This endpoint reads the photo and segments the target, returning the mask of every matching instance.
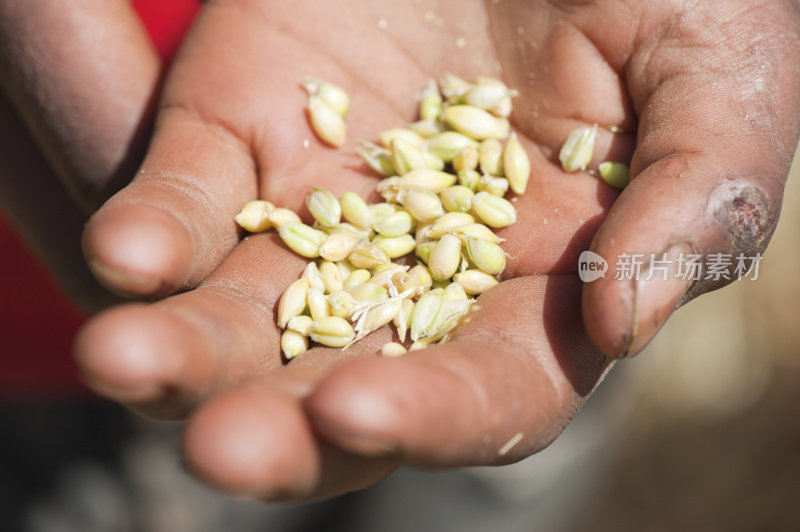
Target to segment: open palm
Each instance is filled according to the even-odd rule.
[[[727,128],[729,116],[705,116],[687,102],[703,92],[697,77],[680,84],[686,58],[674,57],[648,29],[665,17],[612,1],[598,6],[569,2],[441,2],[434,7],[401,2],[272,2],[253,0],[209,1],[168,77],[150,151],[135,181],[109,201],[91,220],[84,238],[86,257],[98,278],[121,292],[158,297],[181,291],[154,304],[129,304],[97,316],[83,332],[76,347],[88,382],[103,393],[154,416],[180,416],[200,404],[187,429],[185,444],[190,465],[202,476],[225,489],[275,498],[323,496],[371,484],[401,464],[438,467],[507,463],[527,456],[551,443],[598,382],[610,361],[589,340],[614,357],[640,350],[689,288],[665,283],[659,296],[646,297],[609,277],[583,290],[574,268],[613,207],[593,248],[608,258],[622,251],[727,248],[762,249],[773,227],[788,161],[771,161],[770,172],[756,172],[765,161],[724,150],[697,152],[717,138],[691,120]],[[479,309],[450,342],[394,360],[372,356],[391,333],[382,329],[345,351],[314,349],[284,367],[274,317],[278,296],[300,273],[306,261],[288,251],[273,232],[242,238],[232,218],[245,202],[260,197],[303,213],[302,201],[312,185],[371,196],[377,181],[354,153],[355,141],[415,119],[414,96],[429,79],[449,71],[467,79],[492,74],[520,91],[511,120],[532,159],[532,176],[526,194],[517,200],[518,223],[499,232],[511,257],[502,283],[479,298]],[[565,174],[556,163],[557,150],[572,128],[595,122],[602,128],[594,160],[631,161],[636,180],[616,204],[617,193],[587,173]],[[350,93],[349,141],[338,151],[317,142],[302,113],[307,98],[298,83],[307,74],[331,80]],[[702,224],[686,212],[704,213],[706,203],[716,196],[723,211],[743,196],[762,216],[745,228],[750,239]],[[708,171],[722,160],[742,173],[727,176],[741,188],[718,192],[724,176]],[[780,150],[791,151],[798,127],[796,121],[782,129]],[[645,223],[657,200],[660,214],[653,228]],[[654,72],[652,58],[659,57],[667,70]],[[674,189],[676,178],[694,194]]]

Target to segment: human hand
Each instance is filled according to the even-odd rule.
[[[611,2],[598,6],[563,2],[478,4],[468,11],[462,1],[439,5],[433,16],[395,3],[347,10],[338,5],[227,0],[209,3],[169,78],[153,144],[138,178],[93,217],[85,237],[87,256],[103,281],[125,291],[149,296],[191,290],[149,306],[130,305],[99,316],[84,331],[76,347],[89,383],[104,394],[154,415],[178,415],[216,393],[191,419],[185,438],[187,459],[198,474],[224,489],[268,497],[316,497],[362,487],[389,473],[398,464],[438,467],[508,463],[530,455],[554,439],[599,380],[610,361],[593,347],[584,326],[604,353],[617,356],[631,352],[631,298],[623,299],[625,287],[609,278],[586,286],[581,320],[581,285],[574,271],[578,254],[590,246],[607,258],[618,250],[659,252],[684,234],[699,252],[723,244],[728,234],[723,216],[706,220],[706,201],[727,174],[753,187],[760,219],[753,234],[768,235],[775,223],[783,182],[797,134],[797,71],[781,67],[798,59],[796,8],[779,2],[739,15],[733,3],[648,7]],[[449,343],[392,360],[369,356],[390,336],[387,330],[377,332],[345,352],[316,348],[283,367],[273,313],[279,293],[301,272],[304,261],[285,249],[273,233],[241,239],[231,218],[245,202],[259,196],[298,210],[310,185],[367,195],[376,184],[352,153],[352,140],[337,152],[318,145],[301,115],[306,98],[296,82],[310,74],[332,80],[351,93],[350,139],[369,138],[377,131],[408,121],[414,112],[409,98],[431,77],[450,70],[466,78],[495,73],[499,64],[507,84],[520,90],[512,121],[533,160],[528,192],[517,202],[519,222],[501,232],[511,257],[503,283],[480,298],[480,309]],[[615,204],[616,193],[587,173],[564,175],[555,162],[559,146],[573,127],[594,122],[602,127],[594,162],[631,159],[634,181]],[[652,303],[635,340],[643,344],[663,322],[680,296],[668,294]],[[715,64],[713,81],[695,64]],[[777,150],[775,157],[753,151],[753,145]],[[722,207],[742,204],[717,193]],[[711,82],[725,89],[720,96],[707,90]],[[761,62],[742,61],[755,48]],[[674,186],[676,171],[690,187]],[[759,38],[766,29],[784,40]],[[743,104],[753,109],[742,125]],[[738,136],[725,137],[734,125]]]
[[[3,148],[0,152],[0,206],[75,302],[89,311],[118,301],[95,281],[85,264],[79,245],[82,229],[90,213],[128,181],[142,159],[152,124],[153,109],[152,102],[160,76],[160,62],[143,27],[127,2],[90,1],[84,2],[20,2],[13,0],[0,0],[0,89],[0,136]]]

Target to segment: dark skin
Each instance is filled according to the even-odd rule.
[[[438,468],[511,463],[538,451],[553,441],[595,387],[613,359],[638,353],[679,304],[718,285],[677,281],[633,282],[606,277],[582,287],[574,269],[580,252],[589,248],[607,258],[624,253],[748,253],[763,250],[777,222],[784,183],[800,129],[800,75],[794,67],[800,59],[800,6],[790,1],[631,2],[440,2],[433,6],[402,3],[358,3],[348,10],[339,3],[276,3],[254,0],[210,0],[166,79],[150,150],[134,180],[94,214],[84,233],[83,250],[97,277],[114,290],[160,301],[120,306],[96,316],[81,333],[75,348],[87,382],[101,393],[146,414],[162,417],[190,416],[183,443],[187,463],[200,477],[225,490],[271,499],[310,499],[372,485],[401,464]],[[479,309],[450,342],[394,360],[373,356],[392,333],[382,329],[347,350],[314,349],[286,366],[280,358],[274,314],[279,293],[301,272],[306,261],[288,251],[273,232],[243,238],[231,219],[246,201],[261,197],[303,213],[302,202],[311,185],[370,196],[377,182],[353,153],[354,142],[415,118],[413,97],[428,79],[449,71],[468,79],[491,73],[520,91],[511,120],[533,162],[527,194],[517,200],[518,223],[499,232],[511,257],[501,285],[479,297]],[[301,113],[307,97],[296,82],[310,74],[334,81],[351,95],[348,141],[341,150],[328,149],[315,139]],[[592,168],[605,159],[630,162],[633,182],[621,195],[588,173],[564,174],[556,162],[559,146],[575,126],[595,123],[601,127]],[[505,453],[498,452],[520,432],[522,438]]]

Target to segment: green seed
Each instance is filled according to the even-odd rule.
[[[466,247],[469,260],[480,269],[490,274],[496,275],[502,273],[505,267],[506,261],[506,254],[498,244],[493,243],[478,239],[471,238],[467,240]]]
[[[415,305],[411,317],[411,340],[415,342],[421,338],[429,335],[435,331],[437,317],[443,305],[443,290],[437,289],[422,295]]]
[[[445,234],[453,231],[453,228],[476,222],[472,215],[462,212],[452,212],[443,215],[436,220],[430,227],[427,232],[426,237],[430,239],[439,239]]]
[[[384,236],[389,237],[397,237],[409,233],[412,229],[414,222],[411,216],[407,211],[401,210],[388,215],[378,220],[374,225],[375,231]]]
[[[319,225],[323,227],[330,227],[340,223],[341,215],[341,207],[339,202],[334,195],[325,189],[314,187],[306,199],[306,206]]]
[[[440,193],[440,197],[444,209],[449,212],[468,212],[471,208],[471,201],[475,193],[470,188],[460,185],[454,185],[444,190]]]
[[[455,131],[445,131],[426,140],[425,145],[429,151],[441,159],[446,162],[450,162],[463,150],[469,146],[478,146],[477,142],[471,138]]]
[[[434,154],[424,149],[421,153],[426,163],[428,169],[442,171],[445,166],[445,162],[440,158]]]
[[[626,164],[615,162],[609,162],[608,161],[600,164],[598,168],[600,175],[604,182],[613,187],[621,190],[627,186],[629,182],[629,170]]]
[[[385,250],[372,243],[362,242],[355,249],[348,258],[349,262],[354,266],[358,268],[370,269],[383,264],[389,263],[390,259]]]
[[[346,289],[346,292],[350,294],[357,302],[368,303],[375,303],[384,301],[389,297],[387,289],[375,283],[368,282],[363,284]]]
[[[438,90],[437,83],[433,80],[429,80],[426,87],[419,96],[419,114],[421,119],[426,120],[437,120],[442,108],[442,98]]]
[[[427,169],[428,165],[422,150],[401,138],[394,138],[391,143],[391,155],[393,165],[397,173],[401,176],[415,170]]]
[[[349,293],[345,291],[338,291],[332,293],[327,296],[328,301],[331,311],[331,315],[343,318],[349,318],[358,303],[356,299]]]
[[[356,269],[348,275],[345,279],[344,284],[344,288],[347,289],[360,285],[369,281],[372,275],[368,269]]]
[[[357,152],[372,170],[383,176],[390,176],[396,174],[391,158],[391,152],[386,148],[368,142],[362,141],[356,149]]]
[[[369,208],[373,225],[378,222],[383,218],[392,214],[398,210],[398,206],[390,203],[384,202],[369,205],[368,209]],[[382,180],[385,182],[386,180]]]
[[[473,199],[472,204],[473,210],[482,221],[487,225],[491,227],[501,228],[513,224],[516,220],[516,212],[512,204],[503,198],[494,195],[487,192],[479,192]]]
[[[455,183],[457,179],[455,175],[445,172],[428,169],[415,170],[408,173],[401,177],[398,182],[398,188],[401,190],[408,190],[413,189],[426,190],[434,193],[438,193]]]
[[[341,212],[345,219],[352,224],[361,228],[367,228],[371,226],[371,214],[368,206],[364,200],[357,194],[353,192],[347,191],[342,194],[340,198]]]
[[[373,243],[378,247],[384,250],[390,259],[395,259],[406,255],[414,251],[416,244],[414,237],[409,234],[404,234],[404,235],[393,237],[378,235],[373,239]]]
[[[430,254],[432,250],[436,244],[436,241],[428,241],[421,243],[417,244],[415,251],[416,256],[425,263],[427,264],[430,258]]]
[[[296,222],[283,223],[279,230],[279,234],[281,238],[288,247],[300,255],[305,257],[312,258],[319,256],[319,249],[327,237],[325,233],[302,223]]]
[[[471,190],[476,191],[480,183],[481,175],[477,171],[473,170],[465,170],[458,173],[458,181],[459,185],[463,186]]]
[[[451,283],[444,289],[443,296],[443,302],[447,302],[455,300],[465,301],[469,299],[463,287],[456,283]]]

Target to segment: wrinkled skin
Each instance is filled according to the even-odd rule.
[[[800,128],[800,7],[793,1],[637,2],[633,1],[439,2],[431,13],[423,3],[356,2],[347,10],[342,3],[209,0],[165,82],[150,150],[134,180],[93,215],[82,238],[85,256],[98,278],[115,291],[160,300],[152,304],[132,303],[98,314],[81,333],[75,348],[87,382],[100,393],[158,418],[191,414],[183,443],[188,464],[200,477],[225,490],[272,499],[309,499],[372,485],[401,464],[429,467],[502,464],[522,459],[553,441],[599,381],[613,359],[638,353],[678,305],[718,285],[677,281],[633,282],[606,277],[582,287],[575,269],[579,253],[588,248],[609,259],[623,253],[756,253],[765,247],[777,223],[784,184]],[[533,170],[527,193],[516,202],[519,223],[501,231],[511,257],[502,284],[479,298],[480,309],[451,342],[393,360],[372,356],[392,332],[381,330],[346,351],[315,349],[287,365],[281,363],[274,314],[279,295],[305,266],[272,232],[243,238],[232,218],[244,203],[258,197],[303,212],[303,199],[311,185],[370,196],[377,181],[354,154],[355,141],[414,119],[416,94],[428,79],[449,71],[468,79],[492,73],[520,91],[511,120],[531,157]],[[347,144],[338,152],[316,141],[301,113],[307,98],[296,82],[309,74],[334,81],[351,95]],[[595,122],[601,129],[592,167],[607,159],[630,162],[633,182],[621,195],[587,173],[563,174],[557,163],[557,151],[571,128]],[[120,128],[128,134],[107,139],[111,153],[135,152],[135,124],[147,123],[147,102],[158,81],[151,67],[143,78],[109,70],[105,75],[140,88],[131,106],[143,114],[120,125],[116,114],[85,124],[88,134]],[[59,109],[41,109],[13,96],[29,130],[35,114],[47,123],[59,123]],[[59,173],[74,191],[97,179],[79,167]],[[64,138],[36,136],[40,150],[56,155],[69,147]],[[128,49],[127,61],[141,65],[149,56],[145,45]],[[122,26],[130,25],[130,13],[94,13]],[[523,438],[504,455],[498,451],[520,432]],[[107,179],[127,163],[118,158],[114,169],[97,172]],[[44,71],[32,83],[46,85],[52,73]],[[119,95],[94,91],[91,96],[112,101]],[[58,235],[34,233],[38,243]],[[79,147],[76,158],[96,155]]]

